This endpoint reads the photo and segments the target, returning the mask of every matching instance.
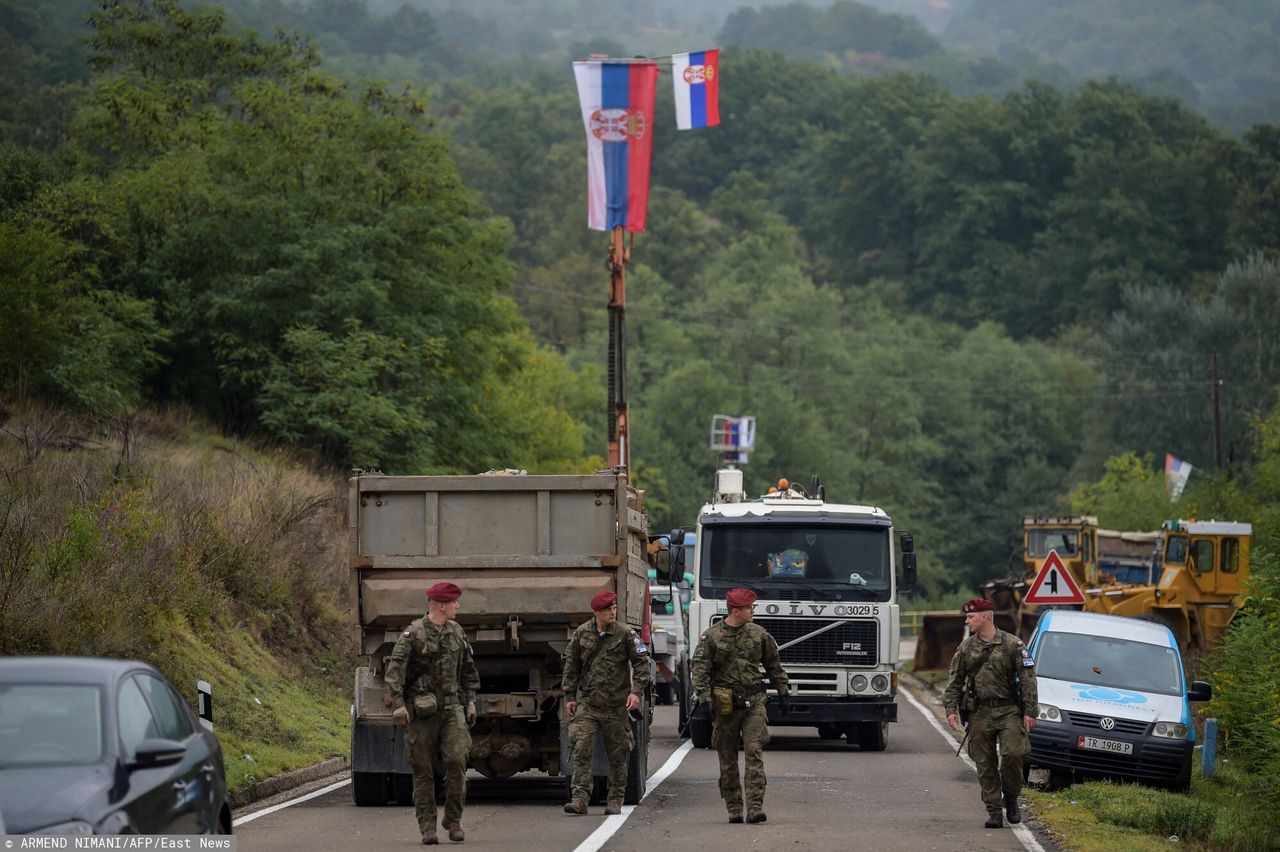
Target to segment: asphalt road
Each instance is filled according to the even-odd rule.
[[[911,702],[900,696],[900,722],[890,726],[888,750],[864,753],[842,741],[823,741],[810,729],[775,728],[765,758],[769,781],[765,804],[769,822],[761,825],[729,825],[718,792],[715,752],[698,750],[687,751],[678,767],[623,819],[615,816],[606,826],[621,826],[601,843],[598,834],[583,849],[630,850],[812,849],[1019,850],[1027,848],[1013,830],[984,830],[985,817],[973,772]],[[394,850],[419,845],[411,807],[356,808],[348,785],[256,818],[251,810],[237,814],[238,848],[244,852],[345,849]],[[464,818],[467,850],[577,850],[607,822],[596,807],[588,817],[570,817],[560,811],[565,797],[563,782],[531,774],[499,783],[477,777],[472,782]],[[654,774],[684,742],[676,737],[674,707],[660,707],[656,715],[649,765]]]

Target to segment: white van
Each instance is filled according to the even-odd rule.
[[[1050,770],[1050,789],[1062,787],[1081,777],[1134,781],[1183,791],[1190,786],[1192,756],[1196,735],[1188,701],[1208,701],[1213,693],[1208,683],[1195,681],[1188,691],[1182,662],[1173,633],[1164,625],[1132,618],[1065,610],[1050,610],[1041,615],[1029,650],[1035,659],[1040,712],[1038,722],[1030,735],[1031,753],[1027,765]]]

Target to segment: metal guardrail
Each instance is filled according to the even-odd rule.
[[[919,634],[925,617],[932,615],[956,615],[956,610],[947,610],[943,611],[900,611],[901,634],[905,636],[914,636]]]

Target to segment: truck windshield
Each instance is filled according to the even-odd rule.
[[[1056,550],[1061,557],[1074,556],[1078,553],[1078,532],[1073,529],[1029,529],[1027,533],[1027,545],[1028,555],[1034,557],[1046,557],[1051,550]]]
[[[739,524],[709,525],[703,528],[702,562],[699,574],[700,593],[705,598],[722,599],[730,588],[747,585],[763,599],[803,599],[885,601],[891,600],[890,539],[887,527],[843,527],[830,524]]]
[[[1043,634],[1037,648],[1036,672],[1038,677],[1067,681],[1077,684],[1173,695],[1181,695],[1183,690],[1180,662],[1177,651],[1173,648],[1116,638],[1053,631]]]

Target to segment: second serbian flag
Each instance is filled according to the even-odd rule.
[[[719,49],[672,55],[672,71],[676,109],[677,129],[684,130],[715,126],[719,124]]]
[[[645,230],[650,171],[657,65],[650,61],[592,61],[573,62],[588,145],[588,224],[591,229],[611,231],[618,226],[632,232]]]

